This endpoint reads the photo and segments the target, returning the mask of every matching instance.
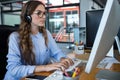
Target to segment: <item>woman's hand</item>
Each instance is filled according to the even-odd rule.
[[[51,64],[45,65],[46,71],[47,71],[60,70],[64,69],[66,66],[65,64],[60,62],[55,62],[57,63],[53,63]]]
[[[73,59],[67,58],[61,58],[60,62],[50,64],[46,65],[46,67],[47,71],[58,70],[66,71],[64,70],[70,67],[68,66],[72,66],[74,64],[72,60]]]
[[[35,70],[33,71],[35,72],[48,71],[60,70],[65,71],[65,69],[70,68],[68,67],[74,64],[72,60],[73,59],[67,58],[61,58],[61,61],[59,62],[54,63],[45,65],[36,66]]]
[[[65,65],[64,66],[65,69],[69,68],[69,66],[72,66],[74,64],[72,60],[73,59],[67,58],[61,58],[61,61],[60,62]]]
[[[35,70],[33,71],[35,72],[48,71],[61,70],[63,70],[65,66],[64,64],[60,62],[58,62],[54,63],[45,65],[36,66]]]

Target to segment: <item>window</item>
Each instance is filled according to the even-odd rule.
[[[46,6],[46,7],[48,14],[46,16],[46,28],[48,28],[48,29],[52,34],[56,41],[63,42],[74,42],[74,36],[73,27],[79,27],[80,24],[79,23],[80,18],[79,15],[80,11],[79,10],[80,0],[39,0],[37,1],[42,1]],[[28,0],[23,0],[23,2],[15,1],[14,1],[11,3],[1,4],[7,7],[5,8],[3,8],[1,12],[1,19],[2,19],[1,23],[6,25],[12,25],[19,24],[20,22],[20,13],[19,13],[21,10],[21,8],[23,4],[24,3]],[[11,17],[14,18],[14,21],[11,22]],[[9,19],[9,23],[8,21]]]
[[[66,4],[70,4],[79,3],[79,0],[64,0],[65,5]]]
[[[74,42],[74,36],[73,27],[77,27],[75,26],[79,27],[79,6],[68,6],[70,7],[65,7],[53,8],[49,8],[49,18],[48,16],[49,20],[49,31],[53,34],[53,38],[54,37],[56,41],[63,42]]]

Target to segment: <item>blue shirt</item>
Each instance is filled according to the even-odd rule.
[[[28,75],[34,72],[35,66],[35,65],[25,65],[22,59],[21,60],[21,56],[19,46],[19,34],[17,32],[13,32],[10,36],[9,38],[9,42],[8,47],[9,45],[8,56],[7,54],[8,61],[7,59],[8,65],[6,67],[8,71],[7,72],[5,76],[4,80],[19,80],[23,77]],[[66,57],[66,56],[58,47],[55,41],[49,31],[47,29],[48,41],[48,47],[46,47],[44,38],[41,33],[36,33],[38,34],[34,35],[31,34],[32,41],[33,43],[33,48],[34,46],[33,50],[35,54],[36,61],[36,65],[43,65],[48,64],[50,62],[50,58],[53,58],[57,60],[58,61],[60,61],[61,56],[62,57]]]

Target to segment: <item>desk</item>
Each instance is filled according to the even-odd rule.
[[[95,75],[96,77],[97,72],[101,69],[95,68],[96,69],[92,70],[90,74],[88,74],[83,71],[81,75],[79,80],[96,80]],[[120,71],[120,64],[113,64],[110,70],[114,71],[118,71],[116,72]]]
[[[80,79],[78,80],[96,80],[96,78],[95,77],[98,71],[102,69],[100,69],[96,68],[92,70],[90,74],[85,73],[83,69],[83,71],[80,76]],[[111,66],[110,70],[120,72],[120,64],[116,63],[115,63]],[[75,56],[80,59],[84,59],[87,60],[89,56],[89,54],[81,54],[78,56],[79,55]],[[41,72],[39,73],[34,73],[37,75],[43,75],[47,76],[51,74],[53,72]],[[21,80],[26,80],[24,78]],[[84,66],[83,68],[85,68]]]

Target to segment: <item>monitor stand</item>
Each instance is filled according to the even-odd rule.
[[[115,36],[115,40],[117,45],[117,47],[120,54],[120,44],[119,37],[117,36]]]
[[[116,36],[115,39],[115,44],[117,44],[117,50],[114,50],[114,56],[116,59],[117,60],[120,62],[120,42],[118,36]]]
[[[109,51],[106,56],[109,57],[114,57],[113,54],[114,50],[113,52],[114,48],[113,50],[113,45]]]

